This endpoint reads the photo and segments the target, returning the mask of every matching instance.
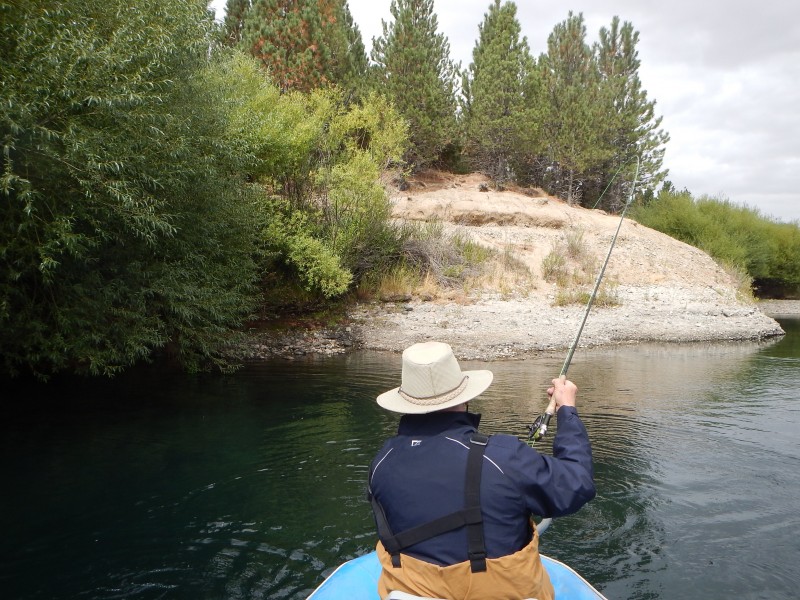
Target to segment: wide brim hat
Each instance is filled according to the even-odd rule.
[[[381,407],[394,412],[409,414],[424,414],[456,406],[476,397],[488,388],[493,378],[493,372],[486,370],[462,371],[449,345],[441,342],[426,342],[412,345],[403,352],[402,359],[401,385],[378,396],[376,401]]]

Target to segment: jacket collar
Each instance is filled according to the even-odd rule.
[[[461,412],[434,412],[426,414],[407,414],[402,416],[399,424],[398,435],[419,435],[428,436],[437,435],[452,430],[460,430],[467,433],[477,431],[481,417],[479,413]]]

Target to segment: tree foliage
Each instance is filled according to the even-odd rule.
[[[548,52],[539,59],[547,110],[544,123],[549,173],[546,182],[549,188],[563,196],[570,202],[578,202],[582,196],[582,174],[609,157],[610,149],[604,145],[602,137],[604,125],[600,102],[599,79],[592,51],[586,41],[586,30],[582,14],[575,15],[571,12],[564,22],[557,24],[548,38]]]
[[[456,104],[455,91],[459,69],[450,59],[449,41],[438,30],[438,22],[433,10],[433,0],[392,0],[390,9],[393,19],[390,23],[383,21],[383,35],[375,39],[371,56],[375,64],[375,74],[379,90],[386,94],[409,124],[409,148],[406,154],[407,161],[418,168],[429,165],[440,159],[447,148],[456,142]]]
[[[534,144],[538,127],[536,105],[526,94],[526,87],[532,74],[533,65],[526,39],[520,36],[521,27],[516,17],[516,6],[513,2],[494,1],[479,28],[479,38],[473,51],[473,60],[463,77],[462,91],[463,99],[462,107],[465,136],[465,150],[473,165],[496,181],[501,182],[516,178],[515,167],[521,163]]]
[[[251,0],[227,0],[225,11],[225,15],[222,26],[222,40],[224,44],[232,47],[236,47],[241,43],[243,35],[245,18],[251,7]]]
[[[323,16],[317,0],[255,0],[245,20],[242,43],[263,65],[272,80],[283,90],[301,90],[308,91],[327,82],[333,67],[331,51],[326,42],[329,36],[325,30],[331,25]]]
[[[640,35],[628,21],[620,25],[620,20],[615,15],[609,28],[602,27],[594,51],[601,80],[600,87],[600,100],[604,109],[604,123],[603,144],[611,149],[611,156],[594,170],[598,173],[589,184],[595,183],[595,189],[590,191],[591,196],[598,197],[608,188],[605,205],[616,210],[623,206],[628,195],[630,183],[634,176],[637,156],[639,160],[639,172],[636,185],[640,193],[653,192],[666,176],[668,172],[662,170],[664,152],[669,136],[660,128],[662,117],[655,117],[655,102],[648,100],[638,75],[640,63],[636,47]]]
[[[651,196],[666,174],[662,169],[664,149],[669,137],[660,127],[662,118],[655,116],[655,102],[648,99],[638,74],[640,64],[636,47],[639,35],[628,22],[621,24],[615,16],[609,28],[601,28],[598,42],[589,47],[583,15],[570,12],[566,20],[556,25],[548,38],[547,52],[541,55],[524,85],[527,109],[540,116],[541,130],[529,138],[530,153],[517,170],[517,180],[534,183],[569,201],[616,210],[620,209],[629,196],[638,159],[640,167],[636,190],[641,194]]]
[[[338,38],[344,42],[344,46],[335,51],[335,55],[343,57],[338,61],[338,73],[335,80],[338,86],[342,88],[347,92],[361,98],[367,93],[369,85],[368,76],[369,69],[368,58],[360,30],[353,18],[346,0],[341,7],[340,21],[344,31],[344,36]]]
[[[367,67],[367,60],[360,34],[353,20],[345,0],[254,0],[244,19],[241,45],[262,63],[272,80],[284,91],[292,90],[307,91],[332,84],[339,84],[351,89],[359,88]]]
[[[236,142],[242,154],[249,157],[248,174],[262,198],[260,230],[264,272],[276,290],[296,281],[311,298],[340,296],[368,270],[378,267],[392,252],[396,240],[389,222],[389,207],[387,195],[379,180],[381,169],[401,159],[407,134],[405,123],[385,98],[371,93],[359,102],[347,102],[341,90],[326,89],[307,94],[296,92],[284,93],[255,69],[254,63],[242,57],[234,57],[228,67],[218,73],[223,88],[236,90],[230,109],[228,140]]]
[[[53,5],[42,3],[2,5],[2,56],[0,70],[5,95],[0,110],[0,138],[3,144],[0,216],[0,346],[4,371],[29,370],[44,374],[68,368],[95,373],[111,373],[167,346],[188,365],[213,355],[226,336],[253,308],[255,271],[251,253],[254,230],[249,198],[233,180],[238,169],[235,152],[218,144],[225,126],[220,101],[203,87],[213,26],[203,2],[178,0],[65,0]]]

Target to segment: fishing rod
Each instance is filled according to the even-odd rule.
[[[639,172],[640,161],[637,156],[636,169],[629,197],[623,208],[618,225],[613,237],[606,257],[595,283],[594,288],[588,300],[581,323],[571,344],[558,378],[565,378],[582,333],[602,280],[626,213],[632,202]],[[546,434],[551,418],[555,412],[555,401],[552,397],[544,412],[529,427],[528,445],[532,446]]]

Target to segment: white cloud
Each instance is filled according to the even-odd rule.
[[[208,0],[208,8],[214,11],[216,20],[220,21],[223,19],[227,0]]]

